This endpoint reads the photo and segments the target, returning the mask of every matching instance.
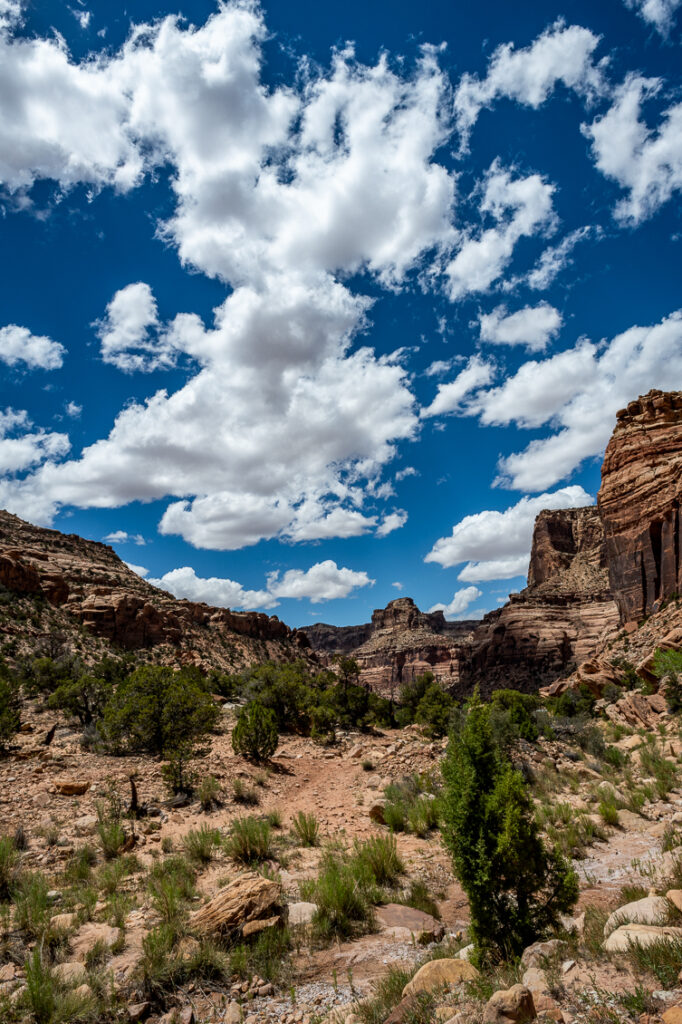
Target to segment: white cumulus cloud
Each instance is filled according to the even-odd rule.
[[[430,405],[421,410],[421,418],[428,418],[453,413],[462,412],[464,408],[464,399],[471,395],[476,390],[483,387],[492,381],[494,372],[494,364],[477,356],[472,356],[464,367],[452,382],[439,384],[436,396]]]
[[[562,317],[556,309],[545,301],[534,307],[528,306],[509,314],[505,306],[499,306],[489,313],[480,315],[480,340],[496,344],[523,345],[531,351],[540,351],[546,348],[548,342],[558,334],[562,324]]]
[[[13,474],[23,471],[43,462],[57,458],[66,454],[70,446],[68,435],[41,429],[33,430],[33,425],[26,411],[8,408],[0,412],[0,474]],[[0,507],[9,508],[9,504],[3,501],[4,489],[11,490],[13,484],[9,480],[4,483],[0,480]],[[17,514],[25,513],[26,509],[16,508]],[[19,436],[7,436],[19,431]]]
[[[537,174],[521,177],[513,177],[511,172],[495,161],[485,176],[479,210],[482,215],[490,215],[498,225],[484,230],[476,235],[465,232],[454,257],[445,267],[446,289],[449,299],[454,302],[470,294],[487,291],[500,276],[511,261],[515,247],[521,238],[551,231],[556,223],[552,202],[554,187]]]
[[[384,537],[396,530],[403,527],[407,521],[408,517],[408,513],[404,510],[397,510],[386,515],[375,531],[377,537]]]
[[[0,328],[0,360],[11,367],[23,362],[30,369],[38,368],[48,370],[59,369],[63,364],[63,360],[66,350],[63,345],[45,336],[35,336],[25,327],[11,324]]]
[[[463,581],[472,582],[513,577],[527,572],[534,523],[539,512],[545,509],[565,509],[593,504],[593,499],[582,487],[575,485],[533,497],[524,497],[504,511],[486,510],[467,516],[454,525],[450,535],[439,539],[425,558],[425,562],[435,562],[446,568],[467,562],[457,577]]]
[[[115,544],[121,544],[132,543],[138,546],[142,546],[146,545],[146,541],[143,535],[139,534],[131,534],[124,530],[118,530],[110,533],[103,538],[106,543]]]
[[[610,340],[598,344],[582,339],[573,347],[541,361],[529,361],[498,387],[478,391],[468,404],[468,412],[479,416],[483,424],[504,426],[513,423],[523,428],[536,428],[549,423],[558,430],[549,437],[532,441],[524,450],[501,459],[499,483],[516,490],[539,491],[564,479],[586,459],[602,454],[614,427],[616,412],[633,398],[653,388],[669,389],[670,382],[682,380],[682,309],[652,326],[633,326]]]
[[[600,39],[589,30],[577,25],[567,26],[560,20],[552,25],[529,46],[518,51],[511,42],[499,46],[491,56],[486,77],[482,79],[466,72],[462,77],[455,94],[454,107],[463,152],[467,148],[469,136],[482,108],[491,106],[497,100],[504,97],[534,108],[541,106],[559,83],[589,99],[601,94],[605,89],[600,67],[594,63],[593,55]]]
[[[667,36],[673,24],[675,13],[680,6],[682,0],[625,0],[626,6],[636,11],[643,20],[655,27],[662,36]]]
[[[315,564],[306,570],[290,569],[282,575],[278,572],[268,573],[266,589],[258,590],[247,590],[239,583],[230,579],[214,577],[204,578],[198,576],[193,568],[186,566],[169,571],[159,578],[150,578],[149,583],[168,591],[177,597],[202,602],[216,606],[240,609],[247,608],[275,608],[283,598],[309,599],[314,603],[346,597],[356,589],[375,583],[365,571],[356,571],[343,567],[339,568],[333,560],[327,560]]]
[[[466,612],[469,606],[481,596],[482,592],[476,586],[471,586],[461,589],[455,592],[451,601],[447,604],[437,603],[428,609],[429,612],[439,611],[443,611],[445,619],[449,621],[454,621],[467,618]]]
[[[606,176],[616,181],[628,194],[616,204],[615,215],[619,221],[634,225],[644,221],[682,189],[682,103],[673,104],[664,111],[657,129],[651,129],[641,117],[644,102],[660,93],[662,84],[660,79],[630,74],[616,91],[612,105],[607,112],[589,125],[582,125],[583,134],[591,141],[593,154],[597,168]]]
[[[172,367],[177,354],[172,346],[158,331],[159,325],[157,305],[149,285],[143,282],[136,282],[118,290],[107,306],[105,316],[97,325],[97,332],[100,339],[102,360],[128,372],[137,371],[150,372],[157,369]]]

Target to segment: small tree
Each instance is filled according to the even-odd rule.
[[[658,649],[655,653],[653,668],[654,673],[662,683],[669,711],[675,714],[682,710],[682,655],[682,651]]]
[[[18,730],[20,725],[20,706],[18,685],[3,665],[0,665],[0,753],[3,753],[12,738]]]
[[[556,849],[546,849],[534,818],[533,805],[521,776],[495,743],[490,724],[489,710],[475,694],[468,704],[458,732],[452,734],[444,764],[443,837],[452,857],[456,874],[469,899],[472,935],[479,957],[518,955],[525,947],[544,935],[558,923],[559,914],[570,910],[578,895],[577,877],[569,864]]]
[[[56,689],[49,697],[47,703],[49,708],[58,708],[79,719],[82,726],[86,727],[99,719],[109,698],[112,694],[112,685],[101,677],[84,674],[70,680],[66,680],[58,685]]]
[[[234,751],[248,759],[258,762],[268,760],[274,753],[277,747],[278,741],[277,721],[274,712],[253,701],[241,710],[237,723],[232,732],[232,744]]]
[[[436,682],[432,682],[427,688],[416,709],[415,721],[424,727],[427,734],[433,738],[439,738],[445,736],[448,731],[449,725],[455,706],[453,698]]]
[[[190,745],[211,730],[216,723],[219,712],[210,695],[194,675],[166,667],[145,665],[140,667],[120,683],[104,710],[103,721],[103,733],[108,744],[117,750],[144,751],[160,754],[174,752],[184,745]]]

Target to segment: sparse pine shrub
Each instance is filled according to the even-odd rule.
[[[54,1018],[58,1002],[58,985],[49,968],[44,961],[41,948],[37,945],[25,964],[26,982],[26,1000],[36,1024],[51,1024]]]
[[[196,781],[196,774],[189,769],[189,765],[193,752],[192,745],[188,742],[183,742],[169,754],[168,760],[161,770],[162,777],[171,796],[182,794],[189,796],[194,792]]]
[[[292,817],[292,832],[299,845],[305,847],[314,847],[319,845],[319,824],[314,814],[300,811]]]
[[[539,705],[539,700],[536,696],[522,693],[511,688],[494,691],[491,698],[490,721],[493,734],[499,746],[508,748],[520,739],[533,743],[538,739],[539,731],[534,717]]]
[[[95,851],[91,845],[87,844],[75,849],[66,867],[66,876],[69,881],[74,882],[86,882],[90,879],[93,867],[96,862],[97,858]]]
[[[241,710],[237,723],[232,732],[232,745],[235,752],[246,758],[260,763],[270,759],[276,750],[278,742],[277,722],[274,712],[255,701]]]
[[[439,738],[446,735],[455,706],[455,701],[438,683],[434,682],[429,685],[416,708],[415,721],[423,727],[425,732],[432,738]]]
[[[547,849],[542,841],[534,815],[532,802],[522,778],[494,741],[489,718],[489,709],[476,694],[468,703],[459,731],[453,732],[442,770],[445,783],[442,831],[458,878],[468,896],[471,916],[471,933],[481,960],[493,955],[514,956],[555,926],[561,913],[572,908],[578,894],[577,877],[567,861],[556,849]]]
[[[618,806],[613,796],[606,795],[600,800],[598,810],[601,818],[605,825],[616,827],[619,823],[619,819]]]
[[[232,823],[230,835],[226,842],[226,848],[229,855],[235,860],[241,863],[248,864],[256,863],[272,858],[272,841],[270,825],[266,822],[250,816],[235,819]]]
[[[102,714],[107,701],[112,697],[113,687],[111,683],[105,679],[89,674],[83,674],[62,681],[50,695],[47,702],[48,707],[62,710],[66,713],[78,719],[80,723],[84,728],[98,721]]]
[[[0,754],[4,753],[20,725],[20,713],[19,688],[17,683],[4,666],[0,666]]]
[[[146,665],[139,667],[119,684],[104,711],[102,730],[108,744],[113,750],[146,751],[157,754],[173,753],[191,746],[215,726],[219,712],[199,675],[187,669],[176,671],[166,667]]]

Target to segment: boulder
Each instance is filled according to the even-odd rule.
[[[408,1017],[417,1006],[417,998],[416,994],[410,994],[403,997],[385,1020],[383,1024],[404,1024]]]
[[[678,910],[682,911],[682,890],[678,889],[671,889],[666,893],[666,897]]]
[[[246,925],[256,921],[270,922],[275,916],[279,917],[283,911],[281,884],[253,872],[245,872],[224,888],[213,898],[190,917],[190,926],[199,933],[206,935],[242,931]]]
[[[622,925],[629,924],[662,925],[668,920],[670,905],[666,898],[652,895],[625,905],[619,908],[610,915],[604,927],[604,935],[607,939],[610,934]]]
[[[529,989],[523,985],[517,984],[506,990],[500,990],[493,995],[486,1005],[483,1017],[483,1024],[526,1024],[537,1017],[532,995]]]
[[[531,992],[536,1013],[554,1020],[561,1021],[561,1009],[551,993],[549,982],[545,971],[536,967],[531,967],[523,974],[522,983]]]
[[[444,987],[456,986],[476,979],[479,975],[477,969],[467,961],[454,958],[445,958],[430,961],[422,966],[403,990],[403,997],[410,995],[415,995],[421,992],[432,992]]]
[[[604,943],[604,949],[608,952],[625,952],[633,945],[638,945],[642,947],[646,947],[658,942],[664,942],[677,943],[682,942],[682,928],[676,927],[660,927],[643,924],[625,924],[611,933]]]
[[[133,1024],[137,1024],[145,1018],[150,1013],[150,1003],[145,1001],[133,1004],[129,1004],[126,1009],[129,1021]]]
[[[288,921],[290,926],[303,926],[311,923],[314,915],[318,908],[315,903],[307,902],[302,901],[288,905]]]
[[[71,986],[83,984],[87,981],[87,972],[84,964],[77,961],[70,961],[55,965],[52,970],[53,975],[63,984]]]
[[[564,941],[557,939],[552,939],[544,941],[536,942],[524,950],[521,957],[521,963],[524,968],[539,967],[543,966],[548,960],[560,957],[567,950],[567,945]]]
[[[56,780],[55,783],[56,792],[61,795],[70,796],[78,796],[83,795],[87,792],[91,785],[91,781],[81,780]]]
[[[383,798],[377,798],[371,795],[371,804],[368,811],[369,818],[379,824],[385,824],[384,812],[386,804],[386,800]]]
[[[444,929],[442,924],[430,915],[417,909],[398,904],[387,904],[377,909],[376,915],[377,920],[383,931],[391,932],[396,929],[405,929],[420,942],[426,942],[439,941],[444,934]]]
[[[663,1012],[662,1017],[663,1024],[682,1024],[682,1005],[676,1005]]]
[[[118,942],[122,935],[121,929],[104,923],[89,922],[83,925],[71,940],[71,947],[76,959],[80,961],[85,961],[88,953],[98,944],[102,944],[110,950]]]

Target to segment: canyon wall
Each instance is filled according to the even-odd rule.
[[[598,505],[604,528],[611,589],[624,623],[636,622],[658,610],[666,599],[682,592],[682,564],[680,548],[680,504],[682,496],[682,392],[651,391],[618,412],[616,427],[605,453]]]
[[[7,598],[0,604],[0,639],[18,654],[46,647],[52,653],[61,637],[64,647],[97,657],[109,644],[159,661],[198,664],[207,668],[236,669],[271,657],[280,660],[307,654],[309,644],[303,633],[290,629],[276,617],[254,612],[239,612],[178,599],[152,586],[128,568],[108,545],[33,526],[6,512],[0,510],[0,588]]]

